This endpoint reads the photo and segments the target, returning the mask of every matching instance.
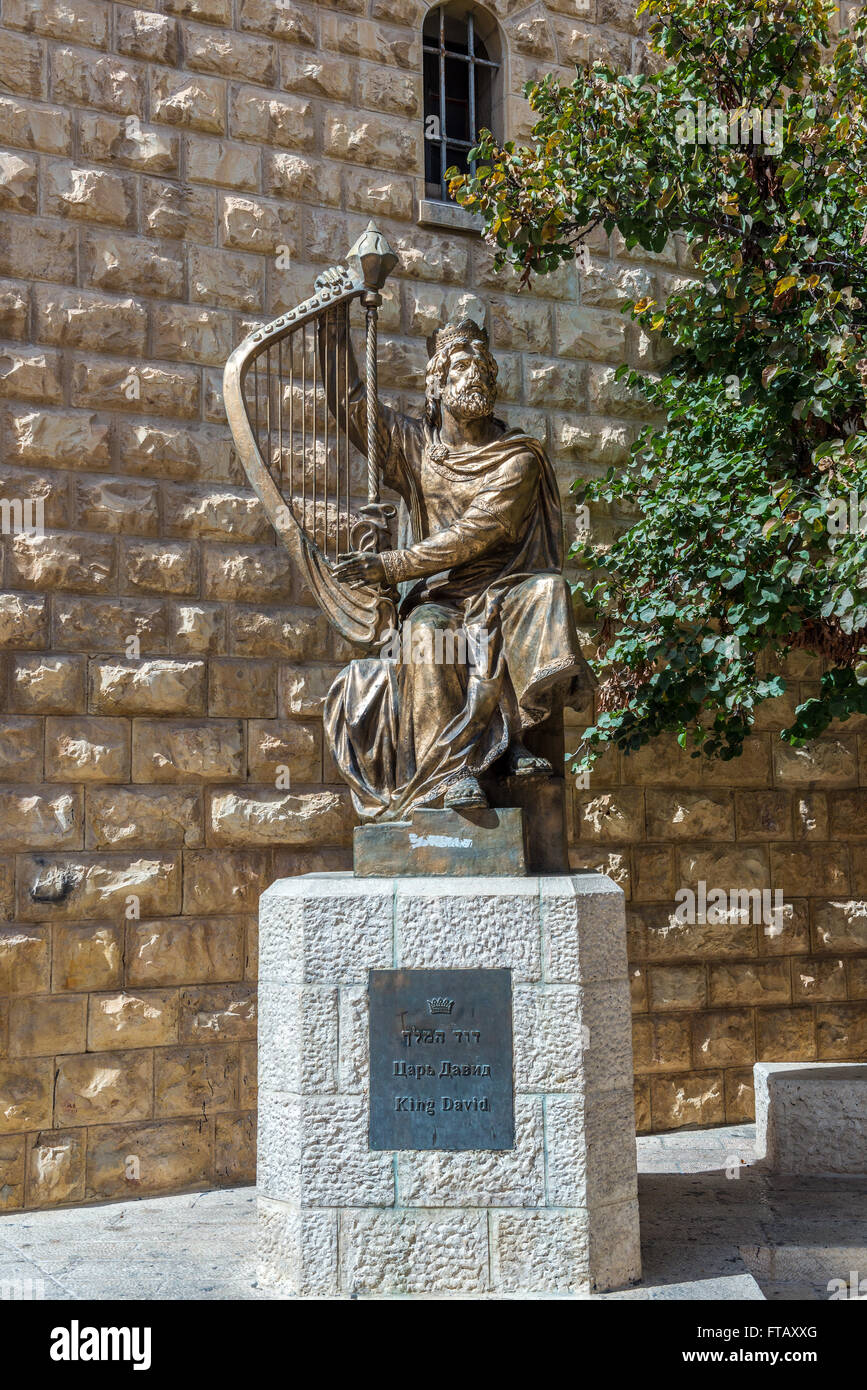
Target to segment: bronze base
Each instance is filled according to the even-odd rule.
[[[414,811],[411,822],[391,822],[356,827],[354,833],[354,873],[356,877],[453,876],[525,876],[528,871],[524,832],[524,812],[514,806],[495,809],[423,809]]]

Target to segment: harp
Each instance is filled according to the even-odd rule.
[[[224,403],[235,446],[249,481],[282,542],[300,561],[318,605],[338,632],[352,643],[375,648],[397,624],[394,593],[385,587],[349,586],[336,580],[333,569],[339,555],[352,550],[378,550],[396,508],[380,502],[380,447],[377,366],[377,329],[382,285],[399,260],[372,221],[349,253],[348,267],[336,266],[317,278],[314,295],[247,336],[229,357],[224,373]],[[358,299],[365,311],[366,347],[366,473],[359,477],[350,438],[350,364],[349,355],[350,307]]]

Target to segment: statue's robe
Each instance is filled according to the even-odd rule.
[[[517,430],[505,431],[487,446],[450,451],[445,462],[431,458],[431,433],[420,422],[385,409],[380,420],[383,481],[407,503],[412,544],[383,555],[389,579],[403,590],[401,638],[384,647],[384,656],[351,661],[333,684],[325,702],[325,729],[337,766],[350,788],[361,820],[407,820],[414,808],[438,805],[451,784],[468,775],[482,776],[505,753],[511,741],[550,715],[554,701],[578,705],[594,682],[580,651],[568,587],[564,578],[561,506],[553,469],[540,442]],[[352,436],[361,444],[366,436],[363,401],[355,391],[350,406]]]

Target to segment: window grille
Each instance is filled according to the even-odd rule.
[[[449,197],[445,176],[446,169],[456,165],[462,172],[474,171],[474,163],[467,158],[477,141],[479,130],[492,127],[495,81],[499,68],[481,34],[473,8],[455,14],[455,6],[443,5],[429,13],[424,23],[423,34],[426,193],[429,198],[448,201]]]

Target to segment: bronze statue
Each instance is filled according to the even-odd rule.
[[[552,762],[527,747],[525,738],[566,704],[580,704],[594,683],[579,647],[566,580],[561,510],[554,472],[541,443],[520,430],[507,428],[495,415],[497,369],[485,329],[470,318],[447,324],[431,340],[423,419],[404,416],[379,403],[376,388],[376,315],[382,282],[396,258],[373,226],[354,248],[356,275],[338,267],[318,277],[314,299],[263,331],[257,349],[243,343],[227,367],[227,406],[247,472],[287,541],[291,527],[301,536],[303,557],[318,599],[341,632],[378,653],[354,660],[340,673],[326,699],[324,729],[361,821],[407,822],[418,808],[472,809],[488,807],[491,779],[551,779]],[[259,469],[248,467],[249,441],[237,427],[245,361],[255,357],[257,369],[265,353],[268,427],[267,473],[279,486],[270,494]],[[368,503],[352,510],[348,470],[341,471],[341,440],[352,443],[368,460]],[[355,296],[367,309],[367,381],[363,385],[350,339],[348,304]],[[271,343],[284,341],[288,332],[304,337],[300,355],[289,346],[291,380],[271,397]],[[324,435],[314,399],[311,417],[297,387],[301,372],[327,400],[324,462],[317,467],[315,452]],[[381,482],[402,500],[400,542],[378,550],[395,508],[381,504]],[[293,462],[301,408],[303,433],[313,430],[313,472],[302,447],[300,488]],[[256,380],[257,430],[250,431],[250,390],[246,398],[247,435],[262,441]],[[283,436],[284,416],[292,404],[287,471]],[[289,517],[276,518],[277,500],[288,494]],[[329,455],[327,416],[331,416],[333,437]],[[342,475],[345,514],[339,508]],[[307,342],[308,323],[317,346]]]

